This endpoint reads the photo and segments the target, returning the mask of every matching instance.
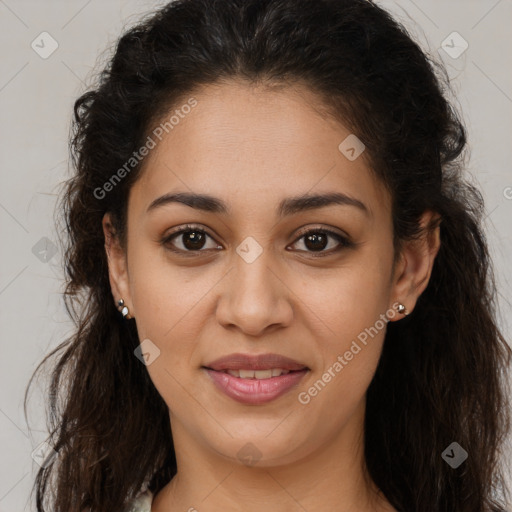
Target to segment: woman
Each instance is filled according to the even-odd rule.
[[[503,379],[512,353],[496,324],[492,268],[480,223],[483,206],[480,192],[464,181],[462,155],[466,143],[465,128],[443,95],[444,79],[404,29],[378,6],[367,0],[180,0],[169,4],[123,35],[96,88],[77,99],[72,147],[76,171],[61,197],[68,233],[66,260],[68,309],[78,323],[76,333],[51,355],[61,351],[50,388],[51,444],[58,455],[36,478],[38,512],[185,511],[315,511],[485,512],[502,510],[508,495],[498,457],[510,420]]]

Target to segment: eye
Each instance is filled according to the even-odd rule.
[[[319,257],[328,256],[345,248],[353,247],[355,245],[348,238],[340,234],[330,230],[321,228],[315,228],[302,233],[295,243],[303,240],[303,243],[307,250],[300,252],[310,252],[312,256]],[[331,250],[325,251],[326,248],[329,247],[329,239],[334,239],[334,250],[331,245]],[[336,241],[338,245],[336,247]]]
[[[194,225],[187,225],[165,237],[161,242],[165,247],[174,252],[180,253],[184,253],[188,252],[191,253],[199,251],[204,248],[208,237],[209,238],[213,239],[207,232]],[[214,242],[211,247],[206,247],[206,249],[216,249],[223,248]],[[181,247],[177,247],[174,243],[175,239]]]
[[[192,255],[195,253],[213,249],[222,249],[206,231],[195,225],[187,225],[162,238],[161,242],[166,248],[176,253]],[[303,240],[306,250],[299,250],[299,252],[308,252],[315,257],[327,256],[338,252],[344,248],[353,247],[355,244],[346,237],[328,229],[320,228],[316,228],[303,232],[293,245]],[[334,249],[326,251],[325,249],[329,247],[330,240],[334,240]],[[208,237],[212,240],[210,247],[205,247]]]

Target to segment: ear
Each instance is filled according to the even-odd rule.
[[[104,216],[102,222],[103,230],[105,238],[105,248],[108,261],[109,279],[113,296],[116,306],[119,299],[123,299],[130,312],[130,317],[134,317],[134,311],[130,293],[127,266],[127,261],[125,252],[120,245],[120,242],[112,222],[111,214],[107,212]]]
[[[400,257],[395,269],[392,286],[392,296],[395,297],[395,301],[404,304],[409,314],[413,310],[419,297],[427,287],[431,275],[434,262],[440,247],[440,215],[427,209],[422,216],[420,220],[422,236],[418,239],[404,242]],[[436,227],[429,231],[428,224],[436,222]],[[390,321],[400,320],[400,316],[395,315],[394,320],[390,318]]]

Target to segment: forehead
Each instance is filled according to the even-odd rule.
[[[345,126],[327,115],[318,97],[304,86],[284,86],[272,89],[236,81],[225,83],[205,86],[192,92],[174,105],[170,112],[159,122],[164,123],[174,114],[172,125],[168,123],[160,139],[153,134],[158,122],[148,130],[156,145],[144,160],[141,178],[133,185],[129,200],[134,209],[142,213],[157,196],[176,190],[209,194],[231,203],[240,198],[247,207],[276,204],[286,197],[322,191],[339,191],[363,200],[371,210],[389,209],[389,199],[382,186],[371,172],[364,154],[351,162],[338,147],[351,133]],[[192,98],[197,102],[193,108],[179,108]]]

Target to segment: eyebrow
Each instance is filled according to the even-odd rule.
[[[277,211],[279,217],[289,216],[299,212],[322,208],[327,206],[336,205],[344,205],[356,207],[367,215],[371,216],[370,210],[364,203],[357,199],[349,196],[343,193],[335,192],[322,194],[306,194],[298,196],[286,198],[280,202]],[[145,212],[148,213],[156,209],[172,203],[180,203],[202,211],[220,214],[230,214],[230,208],[223,200],[206,194],[201,194],[181,192],[175,193],[168,193],[153,200]]]

